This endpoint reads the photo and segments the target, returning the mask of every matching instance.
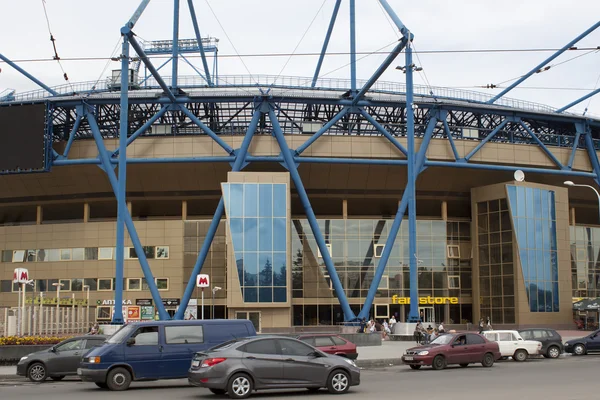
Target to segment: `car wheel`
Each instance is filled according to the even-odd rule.
[[[464,364],[460,364],[460,367],[464,368],[468,367],[469,364],[467,363],[462,363]]]
[[[344,393],[348,391],[350,386],[350,379],[348,373],[342,370],[336,370],[331,373],[327,382],[327,386],[328,390],[331,394],[340,394]]]
[[[550,358],[555,359],[559,357],[560,355],[560,350],[558,346],[551,346],[547,351],[547,356]]]
[[[228,386],[227,392],[230,398],[237,399],[241,399],[249,397],[253,389],[253,384],[251,379],[247,374],[240,373],[232,376],[229,381]]]
[[[130,373],[127,369],[123,368],[116,368],[109,371],[107,376],[107,380],[106,384],[109,389],[115,391],[123,391],[128,389],[131,383],[132,378]]]
[[[520,349],[516,351],[515,352],[513,356],[513,360],[518,362],[522,362],[527,360],[528,352],[522,349]]]
[[[100,388],[103,389],[107,389],[108,387],[106,383],[102,382],[95,382],[95,385]]]
[[[209,388],[209,389],[213,394],[218,395],[222,395],[226,393],[227,392],[223,389],[217,389]]]
[[[421,368],[421,365],[410,365],[410,368],[414,370],[417,370]]]
[[[486,353],[484,356],[482,363],[482,366],[488,368],[493,366],[495,360],[493,354],[489,353]]]
[[[40,363],[35,363],[31,365],[30,365],[28,369],[27,375],[30,381],[35,382],[43,382],[47,377],[47,371],[44,364]]]
[[[578,344],[574,346],[573,351],[575,355],[584,355],[586,354],[586,350],[584,345],[582,344]]]
[[[443,356],[439,355],[435,357],[432,363],[432,366],[434,370],[441,370],[445,368],[446,366],[446,360]]]

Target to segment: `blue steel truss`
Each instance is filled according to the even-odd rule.
[[[418,319],[418,301],[415,188],[417,176],[428,167],[439,167],[528,172],[591,178],[600,186],[600,164],[596,151],[600,149],[600,120],[564,112],[569,108],[598,93],[599,89],[557,110],[545,106],[504,98],[506,93],[600,26],[598,22],[494,98],[479,93],[436,88],[435,99],[429,89],[413,85],[412,34],[385,0],[378,0],[402,36],[393,50],[368,80],[360,81],[356,78],[355,0],[348,0],[350,16],[350,80],[319,79],[319,74],[343,0],[337,0],[313,78],[253,76],[249,77],[218,77],[210,73],[205,52],[214,50],[201,37],[193,0],[187,1],[196,37],[195,41],[180,41],[179,36],[180,0],[174,0],[173,39],[159,45],[142,46],[132,30],[151,0],[143,0],[131,18],[122,29],[121,80],[119,88],[95,83],[72,84],[50,88],[2,54],[0,58],[42,88],[38,91],[19,94],[9,91],[0,95],[0,106],[42,102],[47,104],[47,168],[78,165],[97,165],[105,171],[118,203],[115,305],[122,300],[124,229],[128,230],[161,320],[168,318],[126,203],[127,164],[145,163],[230,163],[233,171],[241,171],[251,162],[279,162],[288,170],[296,188],[347,322],[367,317],[403,219],[408,210],[410,269],[410,322]],[[387,165],[407,167],[408,180],[373,280],[360,313],[356,316],[351,309],[327,248],[297,168],[300,163]],[[171,135],[207,135],[223,149],[223,156],[194,157],[127,158],[127,147],[140,136],[148,135],[154,123],[171,126]],[[390,142],[398,151],[392,158],[380,159],[306,157],[301,154],[323,135],[356,135],[379,136]],[[552,168],[477,163],[471,160],[489,142],[538,145],[553,163]],[[221,198],[174,318],[182,319],[195,285],[195,278],[201,271],[224,210],[224,204]],[[274,136],[281,150],[280,156],[256,157],[247,153],[256,132]],[[379,77],[401,53],[405,54],[406,84],[379,82]],[[200,52],[204,74],[192,65],[201,78],[178,76],[179,57],[191,64],[181,53]],[[431,139],[447,139],[452,149],[454,161],[431,161],[426,158]],[[94,139],[98,150],[98,158],[74,159],[68,156],[74,140]],[[300,122],[318,122],[323,127],[308,137],[304,144],[295,149],[288,148],[285,135],[306,134]],[[156,53],[171,53],[172,75],[163,77],[147,55]],[[130,64],[139,60],[152,75],[136,85],[128,83]],[[576,149],[585,149],[593,168],[592,172],[573,170]],[[460,157],[455,143],[460,140],[480,141],[467,156]],[[568,164],[564,166],[548,147],[572,148]],[[228,135],[243,135],[242,147],[234,149],[222,139]],[[105,139],[119,138],[119,146],[106,150]],[[64,154],[58,154],[51,144],[66,141]],[[123,322],[120,307],[115,307],[114,323]],[[130,45],[138,55],[133,62],[129,55]],[[400,143],[399,138],[406,138],[407,148]],[[415,138],[421,138],[419,149],[415,145]]]

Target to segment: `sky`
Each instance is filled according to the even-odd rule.
[[[481,49],[559,49],[598,21],[600,14],[600,0],[515,0],[493,1],[486,0],[422,1],[387,0],[399,17],[415,36],[414,45],[416,52],[424,52],[414,62],[424,70],[415,75],[415,83],[479,91],[489,94],[499,93],[498,89],[477,88],[489,84],[500,84],[523,75],[553,53],[547,52],[426,53],[432,50],[447,51]],[[335,0],[194,0],[201,34],[219,38],[219,75],[274,75],[312,77],[319,56],[299,54],[319,53],[328,27]],[[102,79],[110,75],[110,70],[119,68],[119,62],[101,60],[67,60],[78,57],[108,57],[119,53],[120,30],[138,6],[140,0],[45,0],[49,23],[63,67],[72,83]],[[42,0],[0,0],[2,19],[0,26],[0,53],[13,60],[50,59],[43,62],[19,61],[19,65],[50,86],[66,84],[60,65],[52,60],[53,52]],[[560,108],[600,86],[600,51],[569,51],[550,63],[553,67],[547,71],[533,76],[505,96]],[[377,0],[356,0],[357,51],[369,53],[383,48],[391,51],[398,38],[398,33]],[[133,30],[143,41],[172,39],[173,0],[152,0]],[[343,0],[329,47],[331,53],[347,53],[349,49],[349,0]],[[35,85],[6,64],[0,61],[0,93],[8,88],[21,92],[36,89]],[[321,75],[330,78],[349,79],[349,54],[326,56]],[[358,57],[357,73],[358,79],[368,79],[385,58],[385,53]],[[181,0],[180,38],[194,38],[194,33],[186,0]],[[600,94],[569,110],[581,114],[588,106],[588,115],[600,116]],[[405,63],[401,54],[379,80],[404,83],[405,75],[393,67]],[[577,44],[579,48],[600,46],[600,27]],[[180,67],[180,75],[192,75],[193,71],[186,65]],[[263,55],[274,53],[297,55],[270,57]],[[201,68],[200,58],[190,58],[197,67]],[[160,71],[167,76],[171,74],[171,68]],[[162,60],[154,60],[155,65],[160,65]],[[257,54],[261,57],[244,57]]]

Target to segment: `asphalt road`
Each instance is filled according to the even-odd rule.
[[[597,398],[600,387],[598,380],[598,367],[600,363],[600,356],[594,356],[568,357],[555,360],[529,360],[523,363],[508,361],[499,362],[489,369],[474,365],[467,368],[451,367],[442,371],[436,371],[426,368],[415,372],[404,366],[365,370],[362,371],[362,384],[341,397],[329,395],[324,389],[315,395],[308,395],[305,390],[282,392],[259,392],[250,398],[272,400],[314,398],[318,399],[335,398],[344,400],[382,398],[411,398],[477,400],[505,400],[510,397],[525,399],[542,398],[546,400],[586,400]],[[37,398],[47,400],[57,399],[64,400],[104,400],[113,398],[126,399],[160,400],[189,399],[226,399],[226,396],[215,396],[205,389],[189,387],[186,380],[134,383],[128,392],[111,392],[99,389],[93,384],[72,380],[35,384],[19,379],[0,380],[0,399],[5,400]]]

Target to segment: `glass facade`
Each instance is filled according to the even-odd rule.
[[[507,190],[523,275],[531,312],[559,312],[559,307],[558,263],[557,252],[555,198],[554,191],[518,186],[508,185]]]
[[[286,184],[240,183],[223,183],[222,187],[227,217],[236,261],[240,284],[245,302],[252,303],[279,303],[287,301],[287,205],[288,189]]]
[[[570,226],[570,233],[571,264],[572,280],[572,290],[574,298],[593,298],[600,297],[600,227]]]
[[[494,324],[510,324],[515,323],[515,291],[514,276],[512,227],[507,203],[505,199],[479,202],[477,206],[477,224],[479,267],[480,301],[480,317],[485,319],[489,317]]]

